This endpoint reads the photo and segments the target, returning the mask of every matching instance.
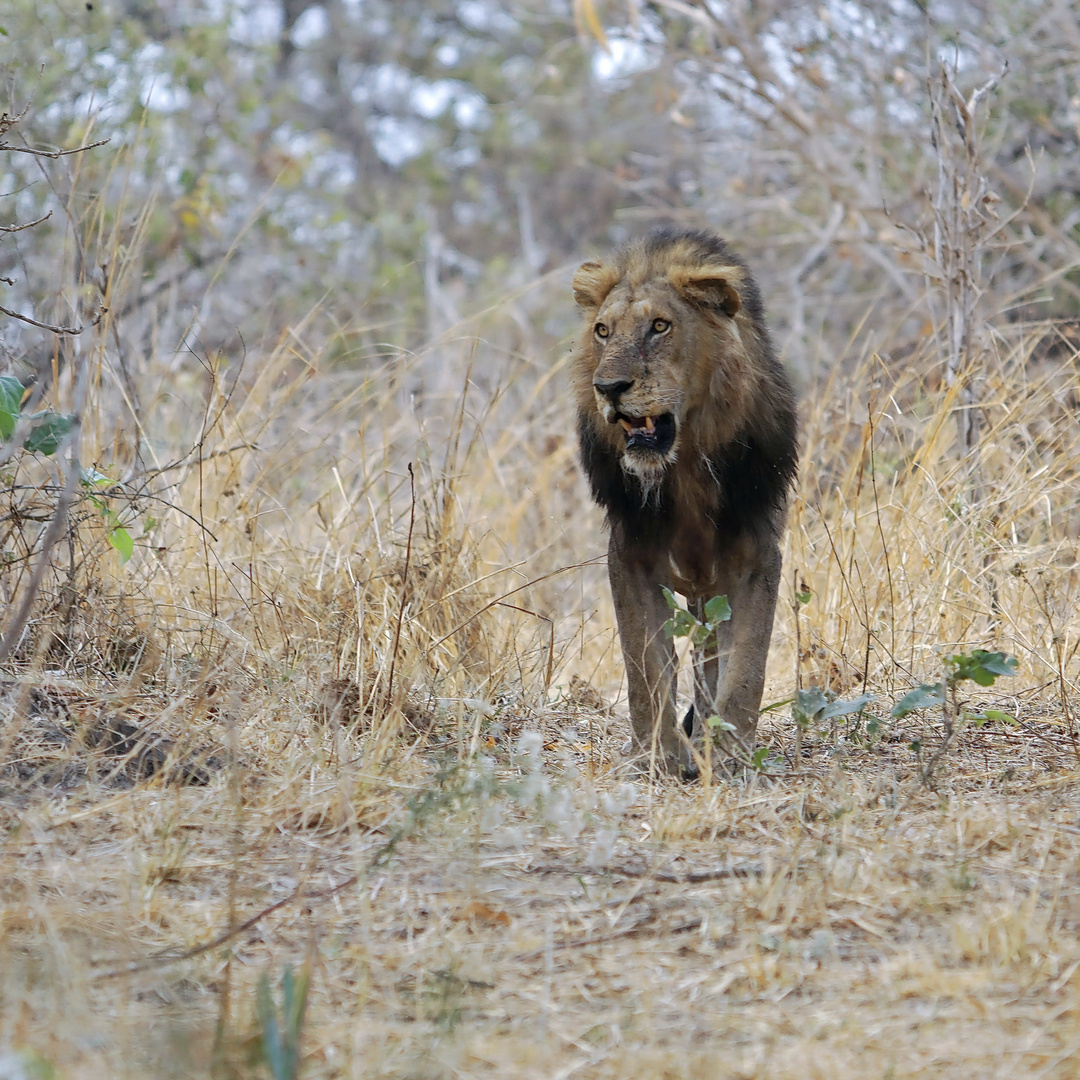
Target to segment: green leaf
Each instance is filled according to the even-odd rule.
[[[760,746],[754,750],[751,759],[751,764],[754,769],[758,771],[763,771],[767,762],[768,754],[768,747],[764,746]]]
[[[795,697],[793,712],[793,717],[798,725],[805,728],[830,704],[821,689],[816,686],[798,690]]]
[[[687,608],[681,605],[671,590],[661,586],[665,601],[672,612],[672,616],[662,625],[666,637],[690,637],[694,646],[700,646],[706,642],[718,624],[729,620],[731,616],[731,609],[725,596],[715,597],[706,602],[704,610],[706,622],[702,623]]]
[[[901,718],[916,710],[943,704],[945,699],[943,683],[939,682],[934,684],[923,684],[911,691],[898,701],[890,711],[890,715],[895,718]]]
[[[133,540],[129,532],[121,526],[117,526],[108,533],[108,543],[120,553],[122,563],[126,563],[132,556],[134,548]]]
[[[1018,668],[1018,660],[1001,652],[988,652],[983,650],[975,649],[972,653],[972,658],[979,662],[982,667],[998,675],[1007,676],[1015,674]]]
[[[1010,726],[1019,726],[1019,722],[1016,717],[1011,714],[1001,710],[987,709],[983,714],[988,721],[994,721],[1006,724]]]
[[[706,621],[710,627],[715,628],[719,623],[730,621],[732,612],[726,594],[712,598],[705,603],[704,610]]]
[[[40,419],[33,426],[24,443],[24,448],[31,452],[38,452],[48,456],[54,454],[73,426],[74,417],[50,412],[40,414]]]
[[[310,968],[306,964],[298,977],[294,977],[291,967],[286,967],[282,979],[282,1012],[279,1018],[267,976],[261,974],[256,989],[256,1012],[260,1029],[263,1057],[274,1080],[297,1080],[299,1075],[301,1038],[310,980]]]
[[[0,438],[6,440],[10,438],[14,431],[19,417],[24,389],[19,380],[11,376],[0,376]]]
[[[298,1073],[299,1052],[303,1021],[306,1009],[310,980],[310,967],[305,965],[295,983],[295,991],[291,968],[286,968],[285,999],[285,1015],[293,1076]]]
[[[87,486],[96,486],[98,487],[109,486],[114,482],[111,478],[93,468],[86,468],[81,471],[81,482]]]
[[[672,617],[665,622],[663,628],[666,637],[684,637],[693,634],[700,625],[691,613],[683,608],[675,608]]]
[[[813,594],[809,589],[805,591],[797,591],[795,594],[796,599],[800,605],[805,605],[809,603],[812,598]]]
[[[950,681],[954,685],[964,680],[970,679],[981,686],[991,686],[999,676],[1009,676],[1015,674],[1018,666],[1018,660],[1001,652],[991,652],[984,650],[976,649],[970,654],[956,654],[946,660],[952,671]]]
[[[713,715],[706,719],[705,723],[710,729],[722,731],[736,731],[735,726],[729,722],[722,720],[718,715]]]
[[[795,698],[789,698],[776,701],[764,706],[759,709],[759,715],[763,715],[769,712],[775,711],[794,702]]]
[[[256,993],[256,1010],[262,1037],[262,1048],[265,1060],[275,1080],[286,1076],[283,1048],[275,1007],[271,994],[268,977],[264,974],[259,977]]]
[[[864,694],[850,700],[837,700],[826,705],[818,719],[824,720],[859,712],[863,710],[867,704],[874,700],[874,694]]]

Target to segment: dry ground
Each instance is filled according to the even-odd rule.
[[[265,975],[278,1003],[284,970],[310,970],[301,1077],[1072,1077],[1080,1073],[1080,762],[1075,735],[1077,473],[1080,463],[1075,354],[1047,352],[1045,327],[1020,332],[986,367],[982,449],[977,466],[955,461],[951,396],[935,383],[931,358],[849,360],[807,398],[802,479],[792,518],[767,702],[789,699],[796,679],[845,695],[874,692],[870,713],[810,732],[798,762],[787,704],[766,715],[767,774],[686,785],[631,776],[619,755],[626,733],[598,515],[584,508],[560,363],[512,337],[515,319],[500,315],[423,357],[384,363],[306,345],[303,329],[244,368],[216,357],[144,403],[151,470],[108,495],[138,538],[136,557],[122,567],[94,513],[86,516],[4,685],[0,753],[0,1078],[269,1076],[258,1056],[257,985]],[[916,682],[937,679],[944,655],[979,646],[1017,655],[1021,672],[977,697],[1014,719],[964,727],[929,784],[918,773],[942,738],[937,715],[889,720],[888,706]],[[8,518],[7,548],[33,542],[33,525]],[[23,463],[19,477],[45,499],[45,482]]]
[[[590,776],[588,756],[557,740],[538,758],[495,749],[486,784],[451,770],[436,788],[421,754],[376,779],[345,770],[281,771],[198,787],[141,787],[119,793],[94,785],[21,811],[7,809],[4,857],[4,1038],[10,1044],[33,1049],[66,1076],[207,1076],[226,993],[226,1052],[243,1076],[258,974],[311,964],[312,990],[305,1035],[304,1076],[590,1076],[692,1077],[1075,1076],[1080,1046],[1080,823],[1075,764],[1033,723],[1012,738],[974,737],[952,757],[948,784],[934,797],[889,750],[815,755],[801,777],[683,790]],[[174,959],[279,903],[258,921],[196,958]],[[402,812],[403,797],[445,794]],[[512,785],[523,774],[537,780],[531,792]],[[566,731],[566,718],[551,716],[551,732]]]

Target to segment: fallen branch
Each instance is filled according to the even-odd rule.
[[[521,962],[537,959],[551,951],[585,947],[596,944],[600,944],[630,936],[646,928],[656,926],[649,918],[656,911],[650,911],[647,915],[630,926],[622,929],[596,935],[586,935],[582,937],[553,942],[533,951],[515,956],[513,960]],[[670,927],[655,927],[659,931],[665,931],[670,934],[678,934],[692,931],[701,927],[704,921],[701,916]]]

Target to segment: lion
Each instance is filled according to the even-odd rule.
[[[780,542],[797,467],[797,406],[791,382],[776,355],[765,322],[762,298],[747,265],[711,232],[660,228],[619,248],[608,260],[584,262],[573,277],[573,294],[586,322],[571,355],[571,376],[577,412],[580,458],[595,500],[605,511],[609,528],[608,571],[627,676],[630,714],[635,748],[667,772],[695,774],[693,745],[708,718],[718,717],[722,749],[742,760],[754,747],[781,568]],[[694,699],[681,726],[676,723],[677,664],[674,643],[663,631],[670,613],[662,588],[682,594],[701,622],[708,599],[726,594],[732,614],[694,655]]]

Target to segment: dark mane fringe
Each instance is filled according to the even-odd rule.
[[[746,532],[761,534],[777,531],[778,520],[784,508],[797,470],[794,412],[788,414],[790,441],[776,453],[769,455],[753,437],[720,449],[698,466],[714,484],[715,502],[706,509],[717,530],[731,538]],[[594,499],[605,511],[609,525],[619,527],[626,540],[649,547],[665,544],[677,526],[672,488],[674,482],[669,474],[652,499],[647,502],[638,477],[623,470],[619,457],[597,438],[592,415],[579,416],[579,442],[582,465]]]

